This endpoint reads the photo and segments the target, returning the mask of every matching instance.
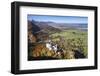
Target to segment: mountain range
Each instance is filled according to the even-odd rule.
[[[78,29],[87,31],[87,24],[85,23],[61,23],[51,22],[47,21],[49,22],[38,21],[32,20],[33,21],[28,21],[28,25],[31,25],[33,28],[33,32],[37,32],[43,30],[46,32],[59,32],[63,30],[70,29]]]

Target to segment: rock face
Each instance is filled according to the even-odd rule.
[[[29,43],[33,43],[37,42],[38,38],[37,39],[37,35],[38,37],[37,32],[40,31],[40,28],[32,22],[30,21],[28,21],[28,41]]]
[[[28,31],[32,31],[33,34],[37,33],[36,32],[40,31],[40,28],[36,25],[30,21],[28,21]]]
[[[35,20],[34,22],[32,21],[28,21],[28,38],[30,43],[34,43],[40,41],[44,41],[48,39],[49,37],[49,35],[47,31],[43,29],[39,28],[41,27],[37,25],[36,24]],[[47,28],[46,26],[45,29]],[[43,26],[42,25],[42,27],[43,27]]]
[[[35,43],[36,41],[36,37],[31,33],[33,32],[28,32],[28,39],[29,43]]]

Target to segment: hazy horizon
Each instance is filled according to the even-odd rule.
[[[49,22],[62,23],[67,23],[74,24],[72,23],[81,24],[88,24],[88,17],[72,16],[57,16],[43,15],[28,15],[27,18],[29,21],[36,20],[34,21],[45,22]]]

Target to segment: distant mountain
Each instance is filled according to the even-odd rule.
[[[48,24],[49,25],[56,28],[62,29],[66,29],[70,28],[77,29],[81,28],[82,30],[82,28],[85,29],[87,28],[87,24],[83,23],[57,23],[51,22],[47,22]]]
[[[31,21],[34,27],[34,25],[37,26],[40,30],[38,31],[44,30],[46,32],[51,33],[56,32],[60,32],[61,30],[52,26],[50,26],[48,22],[40,22],[32,20],[33,21]]]
[[[33,20],[28,22],[32,22],[31,23],[34,28],[33,27],[34,31],[35,32],[43,30],[50,33],[55,32],[59,32],[63,30],[70,29],[74,29],[87,30],[88,24],[84,23],[59,23],[53,22],[49,21],[51,22],[47,21],[49,22],[37,21]]]

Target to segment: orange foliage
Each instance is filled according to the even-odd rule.
[[[55,53],[44,46],[46,45],[42,44],[39,44],[35,46],[33,50],[33,57],[44,56],[53,56],[54,54]]]
[[[29,33],[28,31],[28,38],[30,41],[30,43],[32,43],[36,42],[36,37],[32,34],[31,30]]]
[[[45,45],[39,44],[35,46],[33,50],[33,56],[36,57],[41,55],[41,52],[44,47],[44,46]]]

